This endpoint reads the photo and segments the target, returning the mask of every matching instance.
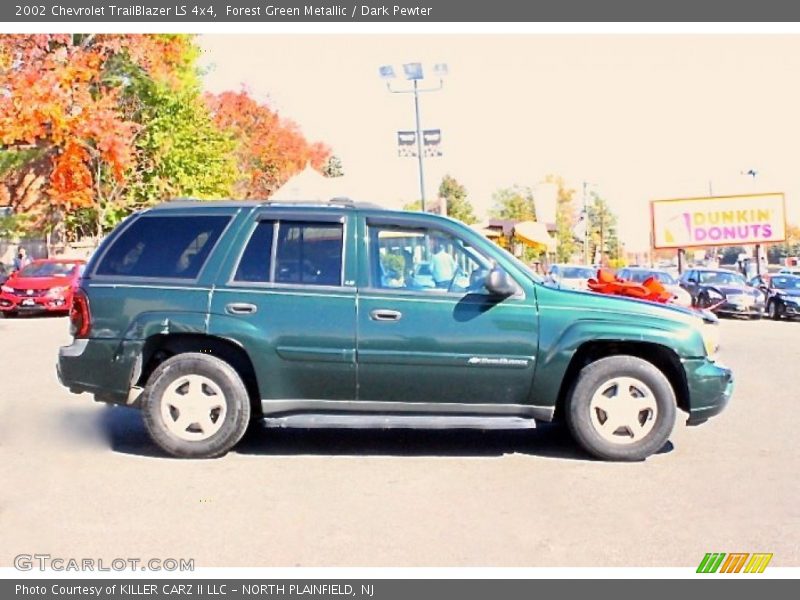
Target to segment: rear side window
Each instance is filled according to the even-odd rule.
[[[275,283],[284,283],[341,286],[343,230],[343,224],[284,222],[280,224],[276,255]]]
[[[342,286],[342,271],[343,227],[342,223],[285,221],[279,222],[275,236],[275,221],[262,221],[257,225],[246,246],[234,277],[236,282],[251,282],[308,285]]]
[[[271,274],[271,260],[275,223],[271,221],[260,221],[248,242],[237,269],[234,280],[242,282],[269,282]]]
[[[150,216],[140,217],[119,236],[103,257],[95,272],[98,275],[162,278],[195,279],[203,266],[229,220],[229,216],[206,216]]]

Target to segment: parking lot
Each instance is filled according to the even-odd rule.
[[[1,566],[11,566],[16,553],[44,553],[64,557],[152,557],[193,558],[197,567],[222,566],[696,566],[706,552],[773,552],[772,566],[800,566],[799,407],[800,323],[722,321],[722,360],[734,369],[736,389],[731,406],[719,417],[699,427],[687,428],[680,422],[665,450],[643,463],[615,464],[593,461],[576,448],[564,430],[550,426],[532,432],[250,431],[237,450],[221,459],[195,461],[166,458],[148,439],[138,412],[94,403],[89,395],[71,396],[55,379],[56,348],[69,340],[66,318],[0,319],[0,476]]]

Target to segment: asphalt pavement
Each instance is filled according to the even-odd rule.
[[[669,443],[660,453],[639,464],[613,464],[592,460],[575,446],[563,428],[548,426],[532,431],[500,432],[327,431],[251,429],[236,451],[216,460],[180,460],[166,457],[149,440],[137,410],[96,404],[89,395],[73,396],[58,384],[55,373],[57,347],[69,341],[66,318],[0,319],[0,566],[11,566],[15,555],[41,553],[68,558],[191,558],[200,566],[696,566],[707,552],[772,552],[772,566],[800,566],[800,499],[798,433],[800,422],[800,323],[723,320],[721,360],[734,369],[736,388],[732,403],[722,415],[698,427],[686,427],[681,417]]]

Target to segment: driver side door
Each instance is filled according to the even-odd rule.
[[[524,404],[529,402],[537,344],[537,315],[534,299],[521,294],[502,299],[490,294],[482,284],[493,262],[453,233],[431,227],[429,221],[415,222],[413,218],[361,217],[359,239],[367,240],[365,256],[360,257],[357,327],[358,400],[372,402],[393,402],[396,410],[425,410],[423,404],[448,404],[453,411],[494,411],[499,404]],[[444,286],[432,277],[437,262],[455,265],[450,283]],[[452,262],[438,253],[447,252]]]

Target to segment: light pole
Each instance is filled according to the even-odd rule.
[[[412,81],[412,89],[393,89],[391,83],[396,77],[394,69],[390,64],[379,67],[379,73],[382,79],[386,80],[386,85],[389,92],[399,94],[413,93],[414,97],[415,117],[415,125],[421,207],[422,211],[426,212],[426,197],[425,192],[422,130],[421,126],[419,94],[441,90],[443,86],[443,79],[448,73],[447,63],[436,63],[433,68],[434,74],[440,79],[437,87],[423,88],[419,86],[419,81],[424,79],[424,71],[421,63],[408,63],[403,65],[403,70],[406,80]]]

